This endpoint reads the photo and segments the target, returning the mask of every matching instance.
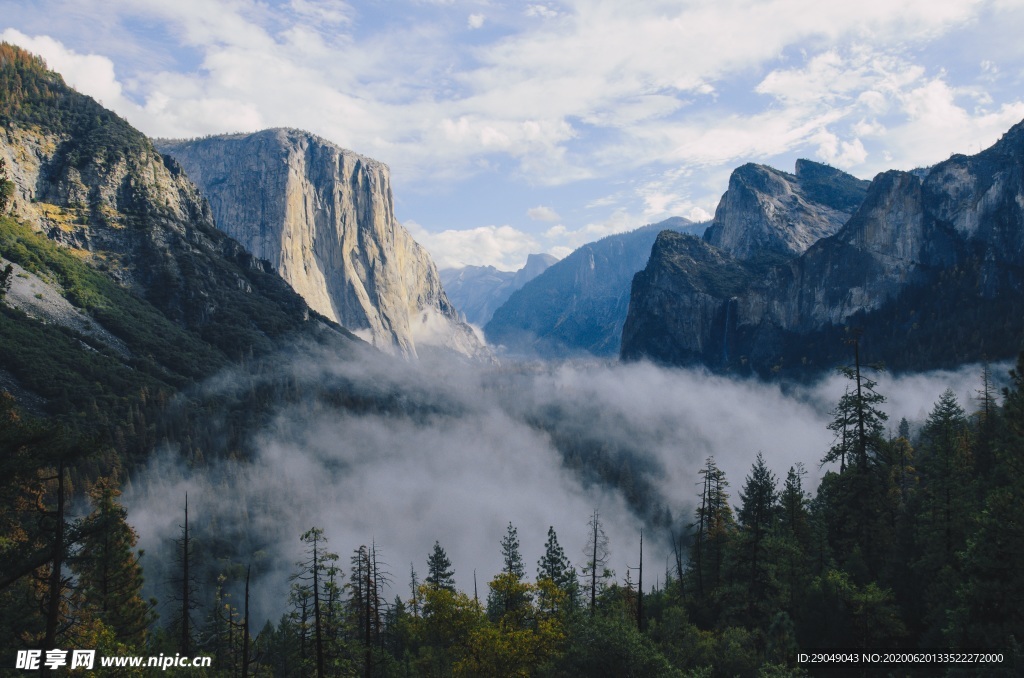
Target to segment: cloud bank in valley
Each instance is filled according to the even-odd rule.
[[[476,366],[429,359],[411,365],[368,354],[349,360],[309,354],[286,363],[287,377],[309,396],[281,405],[253,434],[250,461],[216,460],[194,474],[187,471],[173,450],[162,450],[145,470],[135,475],[125,497],[131,521],[140,532],[149,582],[158,589],[171,577],[173,540],[179,535],[186,490],[193,522],[207,533],[206,558],[257,559],[257,614],[276,619],[286,606],[289,573],[301,555],[300,533],[321,525],[344,566],[355,547],[375,541],[395,583],[387,598],[407,596],[410,562],[422,578],[434,539],[441,541],[453,563],[458,587],[472,593],[474,571],[481,591],[501,567],[500,541],[509,522],[516,525],[528,573],[532,575],[551,524],[574,564],[583,566],[588,518],[598,509],[611,542],[612,564],[619,582],[638,561],[639,529],[646,527],[647,571],[661,577],[668,560],[667,526],[657,521],[667,510],[677,531],[691,521],[698,490],[698,471],[707,456],[714,456],[730,481],[733,504],[759,450],[781,481],[790,465],[804,463],[812,489],[821,473],[817,463],[832,441],[825,425],[844,384],[837,376],[799,387],[714,376],[699,370],[663,369],[650,364],[584,363]],[[920,421],[946,386],[953,387],[967,410],[981,370],[967,366],[959,371],[881,379],[894,429],[901,416]],[[628,465],[631,486],[642,488],[642,501],[630,500],[623,488],[608,485],[588,465],[610,465],[612,478]],[[208,383],[208,396],[238,387],[231,374]],[[583,470],[569,462],[581,449],[584,457]],[[340,407],[337,395],[345,393],[349,403]]]

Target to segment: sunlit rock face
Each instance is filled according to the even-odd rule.
[[[635,277],[621,346],[624,359],[647,358],[671,364],[701,363],[719,369],[773,373],[827,369],[849,358],[849,332],[856,332],[872,358],[899,370],[950,367],[967,361],[1014,357],[1024,343],[1024,123],[1016,125],[994,146],[974,156],[957,155],[929,169],[879,173],[843,227],[805,247],[802,243],[814,233],[832,230],[838,203],[815,212],[804,207],[807,187],[775,172],[751,165],[737,170],[704,240],[719,252],[713,257],[694,242],[666,234],[657,241],[647,268]],[[817,195],[856,198],[855,190],[833,191],[837,183],[827,181]],[[793,206],[786,218],[779,217],[783,205]],[[856,188],[840,176],[840,187]]]
[[[395,218],[388,166],[342,148],[314,135],[294,129],[273,129],[250,134],[231,135],[184,141],[158,141],[158,148],[178,160],[208,199],[217,226],[251,250],[258,257],[267,259],[314,310],[356,332],[386,351],[415,356],[418,344],[442,345],[470,356],[483,350],[471,329],[461,321],[445,294],[436,268],[428,254]]]
[[[761,165],[748,164],[736,169],[731,175],[728,189],[721,199],[713,221],[704,237],[710,244],[739,259],[747,259],[769,252],[798,255],[822,238],[834,234],[847,221],[864,197],[868,183],[831,167],[806,160],[797,160],[794,175]]]

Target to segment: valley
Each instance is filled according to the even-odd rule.
[[[42,648],[94,648],[102,654],[193,654],[213,657],[212,675],[777,675],[806,676],[797,653],[820,648],[983,650],[1004,653],[1006,676],[1018,668],[1024,579],[1006,566],[1019,551],[1024,442],[1024,122],[990,148],[911,172],[888,171],[868,182],[816,161],[798,160],[793,174],[750,162],[735,169],[711,222],[674,217],[586,243],[561,259],[532,253],[517,273],[483,267],[440,270],[395,216],[388,166],[307,132],[286,128],[181,140],[151,139],[94,100],[72,89],[38,57],[6,43],[0,45],[0,479],[0,634],[4,661]]]

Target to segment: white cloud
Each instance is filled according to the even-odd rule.
[[[527,216],[531,219],[537,221],[558,222],[561,218],[555,210],[549,207],[542,205],[538,206],[527,210]]]
[[[552,18],[556,17],[560,14],[555,10],[545,5],[539,4],[532,4],[527,6],[525,13],[529,17]]]
[[[483,172],[504,174],[510,191],[604,181],[584,198],[595,211],[566,224],[567,232],[586,234],[615,221],[615,210],[636,216],[633,226],[663,214],[710,215],[725,183],[705,187],[699,175],[721,177],[742,161],[771,162],[797,154],[819,157],[867,177],[891,164],[904,168],[986,145],[1021,117],[1022,97],[1005,76],[1024,67],[1022,51],[1005,47],[960,69],[942,70],[942,45],[999,38],[1003,45],[1017,44],[1008,18],[1019,11],[1005,3],[865,0],[857,4],[790,0],[734,0],[724,3],[633,2],[569,0],[514,6],[474,3],[432,2],[394,3],[416,14],[413,21],[397,10],[383,14],[341,0],[292,0],[285,4],[195,0],[80,0],[76,15],[82,25],[54,23],[53,37],[33,36],[24,26],[43,27],[50,16],[63,16],[61,0],[42,0],[18,7],[10,24],[20,31],[17,42],[43,54],[81,90],[102,100],[152,136],[188,136],[280,125],[305,128],[346,147],[388,162],[399,185],[451,185]],[[692,172],[666,183],[658,175],[681,166]],[[88,41],[93,30],[118,39],[110,46]],[[160,26],[161,43],[133,26]],[[501,31],[466,33],[485,24]],[[157,54],[143,60],[124,57],[131,54]],[[480,223],[505,223],[507,214]]]
[[[432,233],[414,221],[406,221],[405,226],[417,241],[427,249],[438,268],[454,268],[470,265],[482,266],[491,265],[501,270],[514,271],[523,266],[529,254],[542,251],[541,245],[532,235],[508,225],[496,226],[492,225],[463,230],[451,229]]]

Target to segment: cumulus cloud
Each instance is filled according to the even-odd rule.
[[[1014,3],[902,2],[821,3],[808,0],[739,0],[730,3],[594,2],[487,4],[487,13],[466,13],[451,3],[408,2],[383,15],[341,0],[293,0],[284,4],[82,0],[72,20],[47,21],[67,8],[57,0],[21,4],[10,12],[7,38],[43,53],[85,92],[98,97],[152,136],[190,136],[279,125],[306,128],[341,145],[388,162],[397,182],[407,185],[455,184],[483,173],[502,173],[509,192],[600,182],[615,199],[574,215],[565,232],[592,232],[591,224],[613,220],[616,210],[638,215],[637,226],[658,214],[710,215],[725,184],[705,189],[699,176],[718,175],[745,161],[790,164],[797,155],[820,158],[866,177],[889,167],[908,168],[984,147],[1024,115],[1024,102],[1010,75],[1020,70],[1019,51],[1002,46],[968,68],[943,68],[955,44],[1016,45]],[[655,187],[658,175],[675,166],[693,171],[672,184]],[[89,43],[89,35],[116,36],[106,45]],[[134,28],[159,25],[155,35]],[[511,216],[498,215],[489,223],[505,223]],[[465,31],[485,24],[496,31]]]
[[[530,234],[507,225],[497,226],[491,225],[462,230],[449,229],[439,232],[430,232],[414,221],[408,221],[404,224],[416,240],[426,248],[439,268],[455,268],[468,265],[491,265],[501,270],[514,271],[522,267],[528,255],[542,250],[539,241]]]

